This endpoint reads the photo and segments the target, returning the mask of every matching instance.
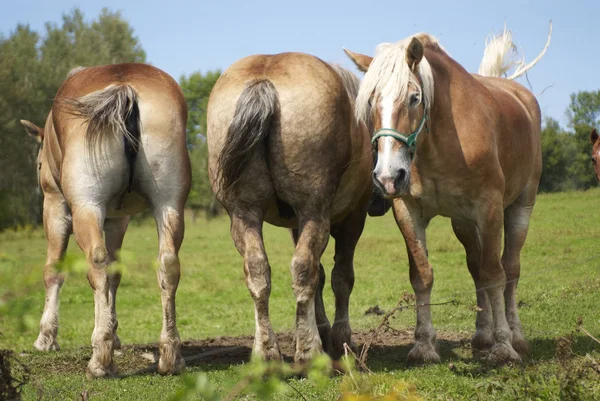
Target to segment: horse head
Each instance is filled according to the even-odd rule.
[[[411,168],[412,159],[417,147],[417,140],[421,132],[428,129],[427,121],[433,100],[433,76],[431,68],[424,54],[424,43],[434,40],[427,35],[416,35],[393,44],[378,45],[375,58],[345,50],[347,55],[365,75],[358,94],[356,105],[357,117],[369,122],[373,131],[372,143],[377,154],[377,160],[373,175],[374,184],[386,198],[398,197],[407,192],[410,186]]]

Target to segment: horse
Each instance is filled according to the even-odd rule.
[[[436,332],[432,324],[430,298],[433,282],[433,269],[428,259],[426,228],[433,217],[440,215],[451,218],[453,231],[466,250],[467,265],[475,283],[477,302],[476,332],[472,340],[473,349],[487,350],[491,362],[521,361],[528,349],[517,310],[516,289],[520,274],[520,253],[524,244],[542,170],[540,137],[541,119],[538,101],[529,90],[509,79],[471,74],[447,54],[435,37],[422,33],[410,36],[396,43],[379,45],[374,57],[343,49],[358,68],[365,73],[356,102],[356,116],[362,121],[371,121],[372,140],[377,156],[373,177],[375,187],[388,199],[393,199],[394,217],[405,241],[408,254],[410,281],[416,296],[416,313],[415,344],[407,356],[410,364],[441,362],[436,349]],[[486,69],[499,75],[507,70],[501,66]],[[505,236],[504,251],[500,256],[503,227]],[[503,62],[504,53],[488,59]],[[520,72],[524,72],[532,66],[521,65]],[[499,52],[512,47],[497,46]]]
[[[304,53],[283,53],[272,55],[252,55],[237,61],[227,69],[214,86],[207,107],[209,175],[213,190],[229,214],[233,242],[243,259],[246,284],[254,302],[255,330],[253,357],[281,360],[281,353],[269,317],[269,299],[271,288],[271,270],[263,242],[262,229],[264,221],[276,226],[291,229],[295,249],[291,263],[292,285],[296,299],[295,344],[294,360],[299,363],[305,362],[324,350],[334,358],[340,358],[345,344],[352,345],[348,311],[349,298],[354,284],[353,260],[355,248],[363,229],[371,192],[372,151],[366,126],[354,118],[354,103],[359,83],[358,78],[349,71]],[[333,326],[328,321],[322,299],[325,275],[320,259],[331,235],[335,240],[335,263],[331,278],[336,308]]]
[[[121,278],[120,272],[108,272],[109,265],[116,260],[131,215],[150,208],[157,225],[159,244],[157,275],[163,304],[163,325],[160,337],[158,370],[162,375],[180,372],[185,364],[180,352],[180,339],[176,325],[175,297],[180,277],[180,263],[178,254],[184,235],[184,205],[191,186],[191,170],[186,145],[187,108],[182,91],[174,79],[160,69],[144,64],[126,63],[73,69],[59,88],[43,129],[26,120],[21,121],[27,131],[41,143],[38,158],[38,180],[43,192],[43,220],[47,243],[47,255],[44,271],[46,294],[44,310],[40,323],[40,333],[33,347],[43,351],[60,349],[57,341],[59,292],[65,278],[58,265],[65,254],[71,232],[85,255],[89,269],[87,276],[94,293],[95,323],[92,339],[93,354],[87,367],[88,378],[116,375],[117,368],[113,360],[113,350],[121,346],[117,335],[116,294]]]
[[[590,133],[590,139],[592,146],[592,161],[597,179],[600,180],[600,166],[598,163],[598,158],[600,155],[600,145],[599,136],[595,127]]]

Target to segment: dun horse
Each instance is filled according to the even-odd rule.
[[[184,234],[183,208],[190,188],[190,165],[186,147],[187,107],[179,85],[167,74],[151,66],[140,64],[122,64],[78,69],[71,72],[58,91],[44,128],[40,128],[27,121],[22,121],[28,132],[41,142],[38,158],[39,182],[44,194],[43,217],[48,246],[44,275],[46,298],[39,336],[34,345],[38,350],[55,350],[59,348],[56,338],[58,329],[58,296],[65,277],[56,268],[65,253],[71,231],[86,256],[89,267],[88,278],[94,292],[95,310],[95,325],[92,337],[93,354],[87,369],[88,377],[100,377],[114,374],[113,349],[121,346],[116,331],[118,326],[115,303],[120,274],[107,272],[110,263],[116,260],[131,215],[150,207],[156,221],[159,240],[159,267],[157,271],[163,306],[163,325],[160,341],[159,373],[167,374],[176,373],[183,368],[184,362],[180,354],[180,340],[176,325],[175,296],[180,276],[178,253]]]
[[[280,359],[281,355],[269,318],[269,299],[271,288],[271,272],[262,237],[263,221],[292,229],[295,251],[291,262],[292,284],[297,303],[294,359],[299,362],[307,360],[324,348],[336,359],[342,354],[344,342],[351,346],[351,330],[348,318],[348,301],[354,283],[353,264],[354,251],[364,225],[371,188],[372,152],[366,127],[354,118],[354,102],[359,82],[353,74],[338,67],[334,67],[312,56],[296,53],[285,53],[274,55],[254,55],[235,62],[218,80],[211,94],[208,107],[209,175],[215,192],[231,217],[231,235],[237,249],[243,258],[247,286],[254,301],[256,326],[253,353],[259,357]],[[331,328],[324,309],[322,298],[325,274],[319,260],[326,247],[330,234],[335,240],[335,261],[331,281],[336,300],[335,320]]]
[[[487,349],[492,362],[519,361],[528,348],[517,312],[516,290],[520,272],[520,253],[524,243],[542,169],[540,138],[540,110],[534,95],[522,86],[508,79],[486,77],[469,73],[446,53],[435,38],[426,34],[417,34],[394,44],[383,44],[378,47],[374,58],[346,50],[347,54],[365,75],[360,87],[356,108],[357,115],[362,121],[372,120],[373,138],[378,157],[373,176],[375,186],[388,198],[392,198],[395,218],[405,240],[409,256],[410,280],[417,298],[417,324],[415,330],[415,344],[408,356],[410,362],[440,362],[436,347],[436,334],[432,322],[429,303],[433,280],[433,270],[428,258],[425,232],[429,222],[436,215],[450,217],[455,234],[465,247],[468,267],[475,283],[478,309],[475,335],[472,342],[474,348]],[[505,236],[504,253],[500,255],[503,227]],[[483,68],[498,74],[507,68]],[[501,53],[488,59],[502,61],[505,55]],[[507,47],[498,46],[498,51],[505,51]]]

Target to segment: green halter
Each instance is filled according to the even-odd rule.
[[[377,131],[373,136],[371,142],[374,145],[377,140],[381,137],[391,137],[400,141],[409,147],[411,153],[414,153],[416,149],[416,143],[417,139],[423,128],[426,124],[428,118],[427,113],[427,109],[425,103],[423,103],[424,108],[424,112],[421,120],[417,129],[408,135],[391,128],[382,128]],[[423,86],[421,83],[421,93],[424,94]],[[429,131],[428,127],[426,131]]]
[[[414,153],[416,149],[416,142],[419,135],[426,123],[427,119],[427,112],[425,111],[419,125],[415,131],[408,135],[406,135],[394,129],[390,128],[382,128],[377,131],[373,136],[371,142],[373,145],[381,137],[389,136],[402,142],[409,147],[410,151]]]

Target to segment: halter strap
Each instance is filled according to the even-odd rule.
[[[377,131],[373,136],[371,142],[373,145],[381,137],[391,137],[400,141],[409,147],[410,151],[414,153],[416,149],[416,142],[418,137],[425,125],[427,120],[427,112],[425,111],[419,125],[415,131],[408,135],[391,128],[382,128]]]

